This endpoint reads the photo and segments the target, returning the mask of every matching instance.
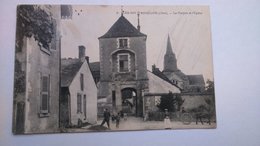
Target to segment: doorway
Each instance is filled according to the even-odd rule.
[[[24,133],[25,115],[25,110],[24,112],[25,107],[25,103],[22,101],[23,102],[19,102],[17,103],[16,118],[16,133],[19,134]]]
[[[132,88],[125,88],[121,90],[122,106],[122,112],[127,113],[129,115],[136,115],[137,111],[136,112],[137,106],[136,102],[137,98],[136,89]]]

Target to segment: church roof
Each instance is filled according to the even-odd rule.
[[[203,75],[187,75],[189,82],[190,85],[205,85],[205,84],[204,80]]]
[[[174,53],[173,52],[171,43],[169,35],[168,36],[167,41],[166,54],[167,55],[173,55]],[[175,57],[175,56],[174,55],[174,57]]]
[[[146,35],[142,33],[133,26],[123,15],[112,25],[112,27],[102,36],[98,38],[107,38],[124,37],[131,37],[146,36]]]
[[[171,43],[169,35],[168,36],[167,43],[166,52],[164,56],[164,70],[162,71],[177,71],[178,69],[177,64],[177,60],[175,54],[173,52]]]
[[[66,87],[70,86],[70,85],[77,73],[81,67],[83,63],[80,59],[61,59],[61,87]]]

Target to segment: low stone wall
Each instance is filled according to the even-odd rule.
[[[184,109],[189,111],[190,110],[197,108],[200,106],[204,106],[212,109],[213,107],[215,110],[215,101],[214,94],[210,94],[196,93],[186,94],[188,93],[182,93],[181,96],[184,101],[183,105],[181,106],[185,108]],[[206,103],[209,102],[210,102],[210,104]]]
[[[211,119],[212,121],[216,121],[215,104],[215,99],[214,94],[198,93],[181,93],[181,96],[184,101],[184,102],[181,107],[182,110],[182,106],[186,112],[190,113],[192,117],[192,121],[194,121],[194,116],[197,112],[201,112],[199,108],[203,107],[210,115],[211,113]],[[147,119],[148,120],[162,121],[164,118],[164,112],[160,112],[158,108],[155,104],[155,98],[160,98],[159,95],[155,94],[157,95],[149,95],[145,96],[145,113],[147,113],[148,114]],[[176,112],[174,113],[170,113],[170,119],[172,120],[176,120],[178,121],[180,117],[180,112]]]

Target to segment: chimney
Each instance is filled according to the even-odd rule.
[[[155,72],[156,66],[154,63],[152,66],[152,72]]]
[[[83,62],[85,59],[85,46],[82,45],[78,47],[79,49],[79,54],[78,58]]]
[[[89,56],[85,56],[85,59],[89,65]]]

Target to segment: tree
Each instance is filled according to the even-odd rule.
[[[182,105],[184,101],[181,97],[180,94],[174,94],[171,92],[170,92],[166,95],[162,95],[160,99],[160,103],[156,106],[161,110],[159,111],[165,111],[165,109],[168,109],[169,112],[175,112],[176,110],[179,111],[181,106]]]
[[[208,93],[214,93],[214,81],[212,81],[208,79],[206,82],[206,86],[205,89],[206,87],[205,91]]]
[[[17,8],[17,21],[16,42],[16,51],[20,51],[23,44],[23,37],[30,37],[34,36],[35,40],[39,42],[37,43],[47,49],[51,48],[50,47],[50,44],[52,40],[54,33],[54,19],[52,18],[52,14],[47,12],[47,11],[42,9],[41,6],[33,5],[19,5]]]

